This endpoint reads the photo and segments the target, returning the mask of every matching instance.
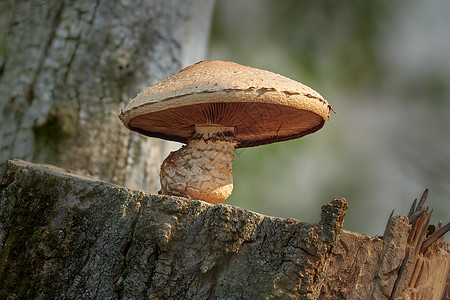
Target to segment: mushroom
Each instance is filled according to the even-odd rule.
[[[201,200],[211,203],[220,203],[229,197],[233,188],[233,176],[232,172],[233,152],[236,148],[250,147],[298,138],[319,130],[328,118],[331,107],[321,95],[303,84],[274,73],[225,61],[203,61],[190,66],[150,87],[132,99],[121,113],[120,118],[127,128],[147,136],[186,143],[182,148],[169,154],[162,164],[160,173],[161,193]]]

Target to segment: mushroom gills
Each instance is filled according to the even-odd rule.
[[[187,144],[178,150],[170,153],[161,166],[160,178],[161,184],[161,193],[206,201],[213,204],[221,202],[227,199],[231,194],[233,187],[233,174],[232,172],[233,152],[237,144],[237,141],[234,135],[234,127],[226,127],[218,125],[195,125],[195,131],[188,140]]]

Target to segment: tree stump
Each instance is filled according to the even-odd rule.
[[[211,205],[201,201],[145,193],[75,175],[57,168],[15,160],[4,163],[0,169],[0,298],[19,299],[297,299],[446,299],[449,291],[450,248],[442,239],[446,226],[427,231],[429,214],[421,202],[413,208],[409,216],[390,217],[384,237],[374,237],[343,231],[342,227],[347,205],[345,199],[336,198],[322,207],[321,221],[317,224],[310,224],[291,219],[270,217],[225,204]]]

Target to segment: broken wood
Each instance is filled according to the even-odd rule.
[[[449,279],[450,275],[450,245],[444,242],[443,235],[450,230],[450,223],[433,232],[429,230],[435,226],[429,224],[431,213],[424,205],[428,195],[428,188],[419,200],[415,199],[407,216],[395,216],[393,211],[389,217],[385,231],[382,237],[370,237],[345,231],[341,234],[338,246],[333,249],[333,253],[327,273],[329,279],[325,281],[319,299],[421,299],[425,300],[436,299],[449,299],[450,293]]]
[[[49,298],[56,299],[344,299],[449,299],[450,247],[442,238],[449,226],[428,226],[431,213],[424,206],[424,200],[414,204],[408,216],[390,216],[383,237],[373,237],[341,230],[347,206],[345,199],[337,198],[322,207],[321,221],[317,224],[310,224],[291,219],[274,218],[225,204],[211,205],[201,201],[143,193],[69,173],[55,167],[38,165],[16,160],[4,163],[0,168],[0,298],[21,299]]]

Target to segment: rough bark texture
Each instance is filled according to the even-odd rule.
[[[20,1],[0,2],[0,110],[0,163],[10,158],[20,158],[30,161],[48,163],[75,170],[79,170],[107,181],[139,189],[156,191],[159,183],[158,176],[161,157],[161,141],[144,138],[125,129],[117,117],[121,109],[128,100],[148,86],[178,71],[182,67],[204,58],[208,36],[213,4],[213,0],[140,0],[136,1],[122,0],[95,1],[83,0]]]
[[[177,197],[153,195],[127,189],[108,183],[74,175],[53,167],[17,161],[9,161],[0,167],[0,298],[21,299],[422,299],[449,299],[450,248],[439,235],[439,229],[427,233],[429,212],[420,205],[407,216],[390,217],[384,237],[373,237],[341,230],[347,205],[344,199],[338,198],[323,206],[321,220],[318,224],[307,224],[296,220],[270,217],[223,204],[211,205],[204,202]]]
[[[1,167],[0,238],[0,298],[11,297],[35,299],[49,298],[54,299],[261,299],[269,298],[286,299],[316,299],[324,278],[326,266],[341,229],[347,205],[345,200],[338,198],[323,207],[320,224],[307,224],[291,219],[273,218],[223,204],[211,205],[201,201],[145,194],[100,181],[94,181],[21,161],[10,161]]]

